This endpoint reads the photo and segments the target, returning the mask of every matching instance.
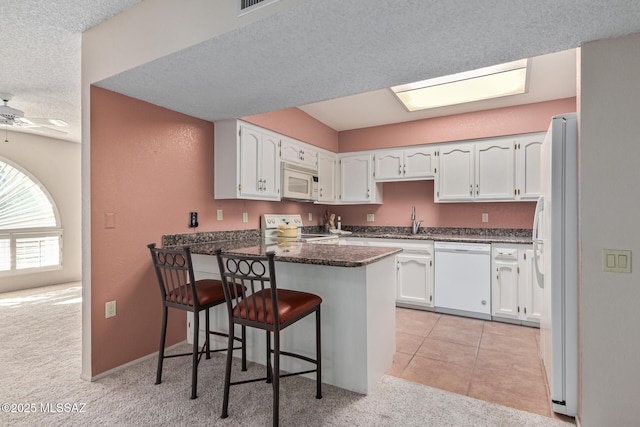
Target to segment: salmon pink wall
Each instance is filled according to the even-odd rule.
[[[251,123],[308,143],[333,152],[338,152],[338,132],[325,125],[296,107],[287,109],[258,115],[242,117],[242,119]]]
[[[348,152],[391,147],[415,145],[525,133],[547,131],[552,116],[576,111],[576,97],[558,100],[537,103],[427,119],[340,132],[339,137],[339,152]]]
[[[416,206],[416,219],[423,220],[422,226],[427,227],[501,228],[531,228],[535,207],[535,202],[465,203],[434,203],[434,181],[412,181],[408,182],[389,182],[383,184],[384,192],[383,205],[332,206],[328,209],[340,216],[344,225],[411,226],[411,207]],[[366,215],[372,213],[376,216],[374,223],[366,222]],[[489,213],[489,223],[481,223],[482,213]]]
[[[197,119],[99,88],[91,87],[91,288],[92,376],[157,351],[161,319],[160,296],[146,244],[160,241],[163,234],[186,233],[194,231],[187,226],[190,210],[199,212],[200,231],[259,228],[259,215],[263,213],[301,213],[306,226],[319,224],[324,207],[292,202],[267,202],[232,200],[213,200],[214,128],[212,123]],[[169,315],[168,346],[186,339],[186,315],[173,311]],[[104,319],[105,302],[117,301],[117,317]],[[317,145],[330,146],[337,141],[337,136],[325,131],[328,140],[316,139]],[[106,228],[106,216],[109,212],[115,214],[115,228]],[[224,221],[216,220],[216,209],[223,209]],[[250,222],[242,224],[242,212],[248,212]],[[313,221],[308,220],[308,212],[314,213]]]

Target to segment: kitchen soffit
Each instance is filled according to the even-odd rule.
[[[496,64],[573,48],[589,40],[609,34],[640,30],[640,2],[618,2],[616,13],[596,0],[581,1],[579,9],[573,1],[507,2],[498,9],[492,0],[473,2],[448,2],[382,1],[371,7],[369,1],[306,0],[293,7],[199,44],[103,80],[99,86],[209,121],[239,117],[303,105]],[[368,110],[370,105],[360,105],[360,109]],[[575,92],[575,83],[569,89]]]

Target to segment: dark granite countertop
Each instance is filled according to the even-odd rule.
[[[371,233],[353,233],[342,237],[349,239],[349,237],[391,239],[420,240],[445,241],[450,242],[488,243],[500,243],[527,244],[533,243],[531,237],[509,236],[488,235],[486,236],[462,235],[446,234],[432,234],[422,233],[414,235],[410,234]]]
[[[384,258],[395,254],[402,251],[402,249],[389,247],[387,248],[363,246],[352,246],[329,244],[297,243],[291,246],[276,249],[276,261],[308,264],[341,267],[359,267],[374,263]],[[242,255],[264,255],[267,251],[273,250],[275,245],[268,246],[262,245],[257,246],[228,250],[227,252]]]
[[[275,250],[276,254],[275,261],[340,267],[360,267],[376,262],[386,257],[402,251],[400,248],[361,247],[317,244],[296,242],[287,244],[287,246],[269,245],[264,245],[260,239],[252,239],[226,240],[194,243],[182,242],[178,245],[190,245],[192,254],[205,255],[214,255],[216,250],[220,249],[226,252],[241,255],[263,255],[268,251]]]
[[[425,240],[456,242],[483,243],[499,243],[528,244],[532,243],[531,230],[527,229],[490,229],[468,228],[421,228],[417,234],[410,234],[410,227],[345,227],[345,230],[353,233],[343,237],[377,238],[390,239]]]
[[[216,249],[241,254],[263,254],[268,250],[276,249],[276,261],[345,267],[356,267],[370,264],[401,251],[401,248],[382,248],[378,247],[300,243],[288,247],[266,246],[262,243],[260,229],[202,232],[168,235],[162,237],[163,246],[171,246],[190,245],[193,254],[214,255]],[[344,229],[353,233],[342,238],[356,237],[368,238],[445,241],[454,242],[532,244],[531,229],[451,228],[421,228],[418,234],[412,235],[410,227],[370,226],[345,226]],[[322,227],[303,227],[303,233],[322,233]]]

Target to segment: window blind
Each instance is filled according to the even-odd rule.
[[[49,269],[59,267],[61,263],[62,231],[59,227],[56,214],[55,206],[44,189],[39,183],[15,167],[6,162],[0,160],[0,271],[10,275],[12,271],[25,271],[33,269]]]

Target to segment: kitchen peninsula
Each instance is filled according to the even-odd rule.
[[[392,365],[395,348],[395,317],[394,254],[401,252],[401,248],[361,247],[300,243],[279,247],[275,245],[263,245],[260,239],[211,241],[207,242],[200,235],[198,244],[164,235],[163,245],[190,244],[197,278],[219,278],[217,263],[213,255],[216,249],[242,255],[257,255],[276,248],[276,275],[279,288],[301,290],[319,295],[323,300],[321,311],[323,382],[363,394],[370,393],[378,380]],[[315,328],[313,319],[303,319],[282,333],[282,348],[293,350],[312,357],[315,351]],[[247,330],[248,346],[247,356],[250,361],[265,364],[265,333]],[[211,317],[216,329],[225,330],[227,323],[226,307],[222,306],[214,308]],[[303,361],[284,357],[280,365],[284,371],[294,371],[306,368]],[[224,346],[225,341],[217,341]]]

